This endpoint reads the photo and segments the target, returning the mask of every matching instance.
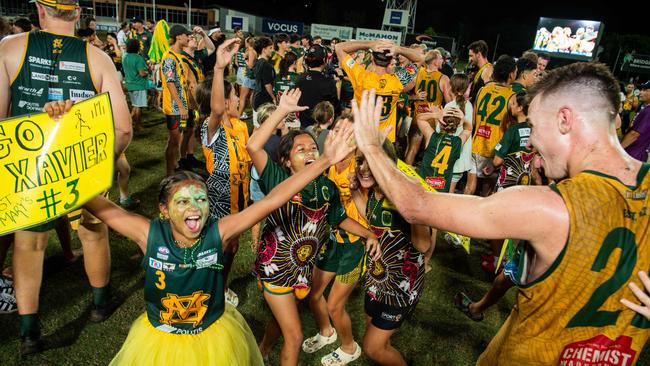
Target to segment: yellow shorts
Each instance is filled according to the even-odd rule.
[[[310,292],[311,288],[310,287],[302,288],[298,288],[279,286],[273,285],[267,282],[262,281],[258,280],[258,288],[262,291],[264,291],[274,295],[282,295],[293,294],[297,300],[301,300],[307,297]]]

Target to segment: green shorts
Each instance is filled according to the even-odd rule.
[[[356,273],[361,274],[361,266],[365,251],[364,243],[361,239],[351,243],[347,241],[344,243],[338,243],[331,238],[327,244],[327,248],[318,258],[316,265],[320,270],[328,272],[335,272],[337,275],[337,279],[342,278],[351,273]],[[350,281],[341,281],[347,283]],[[358,276],[354,281],[358,280]]]

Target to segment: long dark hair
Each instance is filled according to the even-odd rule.
[[[450,79],[450,84],[453,95],[454,93],[456,103],[459,109],[464,113],[467,100],[464,95],[468,87],[469,83],[469,77],[465,74],[454,74]]]
[[[286,78],[288,75],[290,66],[294,64],[297,60],[297,56],[292,52],[286,52],[284,58],[280,61],[279,66],[279,73],[278,73],[280,78]]]
[[[276,151],[276,161],[281,165],[282,169],[289,173],[291,171],[285,166],[286,162],[290,160],[290,156],[294,145],[294,141],[297,136],[304,135],[309,136],[316,144],[316,141],[312,135],[308,132],[303,130],[292,130],[283,136],[282,136]]]

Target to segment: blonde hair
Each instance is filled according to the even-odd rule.
[[[437,50],[429,50],[425,55],[425,64],[428,64],[435,60],[439,58],[442,58],[442,54]]]
[[[45,10],[48,16],[54,18],[59,19],[65,21],[76,21],[79,13],[78,14],[79,8],[72,10],[63,10],[53,7],[41,4]],[[77,5],[77,0],[58,0],[57,3],[64,5]]]
[[[277,108],[277,106],[271,103],[266,103],[257,108],[257,121],[258,125],[262,125],[271,115]]]

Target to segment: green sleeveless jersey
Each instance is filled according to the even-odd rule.
[[[180,248],[175,244],[169,221],[157,219],[152,220],[148,237],[147,248],[142,264],[145,270],[145,281],[144,294],[148,319],[152,326],[161,331],[178,334],[196,334],[203,331],[220,318],[224,311],[224,279],[221,271],[224,262],[221,241],[216,220],[209,218],[201,234],[200,242],[189,248]]]
[[[451,182],[453,174],[453,166],[459,158],[462,150],[462,142],[460,137],[453,135],[440,132],[433,133],[425,150],[419,172],[420,176],[433,188],[440,192],[449,192]]]
[[[27,45],[21,68],[11,85],[11,116],[42,112],[43,105],[50,101],[71,99],[76,102],[90,98],[98,92],[92,80],[87,54],[89,45],[76,37],[60,35],[42,31],[27,34]]]

